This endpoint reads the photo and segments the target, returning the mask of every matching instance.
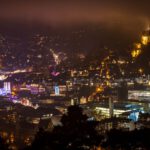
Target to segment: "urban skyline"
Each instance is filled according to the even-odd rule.
[[[5,150],[56,150],[60,149],[67,150],[105,150],[109,149],[120,150],[150,149],[149,141],[150,125],[150,24],[149,20],[150,16],[149,4],[149,0],[139,1],[130,1],[108,0],[104,1],[94,0],[79,1],[75,0],[65,1],[38,1],[30,0],[30,2],[16,0],[0,2],[0,121],[0,149]]]

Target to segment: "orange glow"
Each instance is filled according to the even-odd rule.
[[[96,92],[100,92],[99,93],[104,91],[103,87],[98,87],[96,90]]]
[[[141,49],[142,45],[141,47],[141,43],[136,43],[135,46],[137,49]]]

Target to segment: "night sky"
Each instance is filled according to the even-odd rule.
[[[149,7],[150,3],[148,0],[125,0],[127,1],[108,0],[103,1],[97,0],[81,0],[83,1],[73,0],[65,1],[63,0],[54,2],[42,1],[36,1],[30,0],[29,2],[25,1],[26,2],[20,1],[8,1],[6,0],[5,2],[1,2],[0,9],[0,16],[1,20],[3,20],[10,21],[15,23],[17,22],[21,22],[24,24],[32,24],[39,23],[52,26],[61,27],[64,25],[71,25],[75,26],[84,23],[105,23],[106,25],[110,24],[120,24],[121,26],[125,26],[125,28],[132,28],[137,23],[146,25],[149,19],[150,11]],[[128,24],[131,27],[127,27]],[[130,23],[134,24],[130,25]]]

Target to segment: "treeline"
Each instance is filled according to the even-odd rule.
[[[150,129],[143,129],[130,131],[126,131],[114,129],[112,129],[104,133],[105,132],[100,132],[97,127],[100,123],[96,121],[89,121],[87,115],[84,114],[82,109],[78,106],[71,106],[70,108],[69,106],[67,113],[62,116],[61,121],[61,125],[57,126],[54,127],[51,131],[47,131],[43,129],[39,129],[38,133],[35,136],[35,138],[31,145],[23,149],[26,150],[95,150],[99,149],[108,150],[134,150],[138,149],[143,150],[149,150],[150,148]],[[0,138],[0,150],[8,150],[10,145],[6,145],[4,141]]]

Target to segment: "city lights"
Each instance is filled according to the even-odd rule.
[[[112,0],[106,1],[94,0],[78,1],[74,0],[64,1],[36,1],[32,0],[28,2],[11,1],[0,2],[0,121],[0,150],[19,150],[23,149],[38,150],[76,150],[80,149],[87,150],[104,150],[108,149],[121,150],[131,149],[138,150],[150,150],[150,145],[149,141],[150,137],[150,28],[149,24],[150,14],[150,1],[116,1]]]

